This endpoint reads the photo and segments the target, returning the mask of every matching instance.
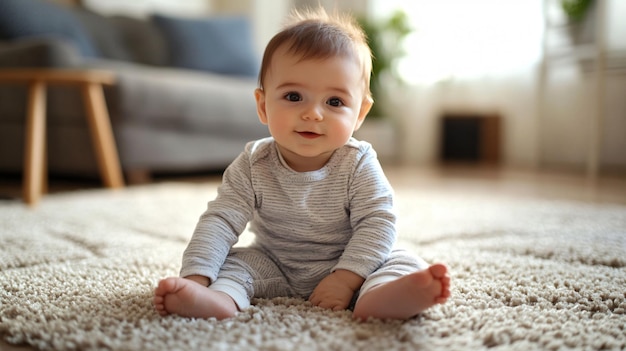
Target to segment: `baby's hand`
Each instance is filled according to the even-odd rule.
[[[334,311],[346,309],[351,301],[355,291],[359,289],[365,279],[347,270],[337,270],[326,277],[317,285],[310,297],[309,300],[313,305],[334,310]]]

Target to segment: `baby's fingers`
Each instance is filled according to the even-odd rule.
[[[315,306],[318,306],[320,302],[320,299],[314,294],[313,294],[308,298],[309,302]]]
[[[347,304],[337,298],[332,298],[334,299],[327,299],[323,301],[322,300],[318,306],[320,307],[328,309],[335,311],[343,310],[343,309],[347,308]]]
[[[329,300],[326,298],[324,298],[323,294],[318,294],[314,293],[309,297],[309,301],[312,305],[317,306],[324,308],[330,308],[329,304]]]
[[[327,309],[336,310],[341,309],[337,301],[334,301],[330,299],[325,299],[317,298],[313,296],[311,296],[309,300],[314,306],[316,306]]]

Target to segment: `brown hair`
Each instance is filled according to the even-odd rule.
[[[285,45],[290,53],[301,56],[301,60],[316,59],[323,59],[337,56],[352,57],[360,62],[367,95],[371,95],[369,88],[372,65],[372,56],[364,31],[351,16],[338,14],[328,15],[322,7],[316,10],[307,10],[303,12],[293,11],[290,23],[272,38],[266,47],[262,61],[259,77],[259,87],[263,90],[265,77],[271,64],[271,60],[277,49]]]

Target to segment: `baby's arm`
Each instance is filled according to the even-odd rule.
[[[334,310],[342,310],[348,307],[356,291],[360,288],[364,281],[364,278],[350,271],[342,269],[338,269],[329,275],[320,282],[314,290],[309,299],[313,305]]]
[[[230,248],[237,242],[238,236],[242,233],[253,213],[255,195],[251,189],[250,171],[248,166],[249,162],[245,154],[241,154],[227,169],[224,174],[222,183],[218,189],[218,194],[216,198],[208,203],[206,211],[202,214],[197,224],[192,237],[184,251],[180,276],[185,277],[194,275],[203,276],[214,281],[229,252]],[[204,285],[208,286],[208,281],[198,282]]]
[[[314,305],[335,310],[346,309],[349,305],[355,292],[359,290],[366,277],[378,268],[386,259],[390,253],[396,237],[395,222],[396,218],[393,209],[393,190],[385,176],[373,150],[366,147],[353,173],[348,192],[350,204],[349,212],[350,216],[350,224],[354,234],[343,251],[342,255],[332,273],[322,280],[317,286],[309,299]]]
[[[364,155],[358,166],[354,171],[348,192],[349,198],[349,220],[353,233],[338,262],[332,270],[344,269],[355,273],[363,277],[367,277],[382,265],[391,252],[397,235],[395,226],[396,218],[393,208],[393,191],[381,168],[373,152]]]

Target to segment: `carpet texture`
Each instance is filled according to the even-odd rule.
[[[181,254],[207,201],[216,195],[216,184],[165,183],[116,191],[96,190],[45,196],[38,208],[33,210],[16,201],[0,201],[0,337],[9,343],[30,345],[41,350],[442,350],[626,349],[626,206],[464,194],[439,193],[396,188],[401,245],[415,251],[428,260],[448,263],[452,277],[452,297],[447,304],[432,308],[416,318],[404,322],[374,320],[362,323],[352,321],[349,311],[328,312],[297,298],[256,299],[253,306],[233,319],[222,321],[158,316],[151,307],[152,290],[159,278],[179,272]],[[250,242],[248,234],[241,241]]]

